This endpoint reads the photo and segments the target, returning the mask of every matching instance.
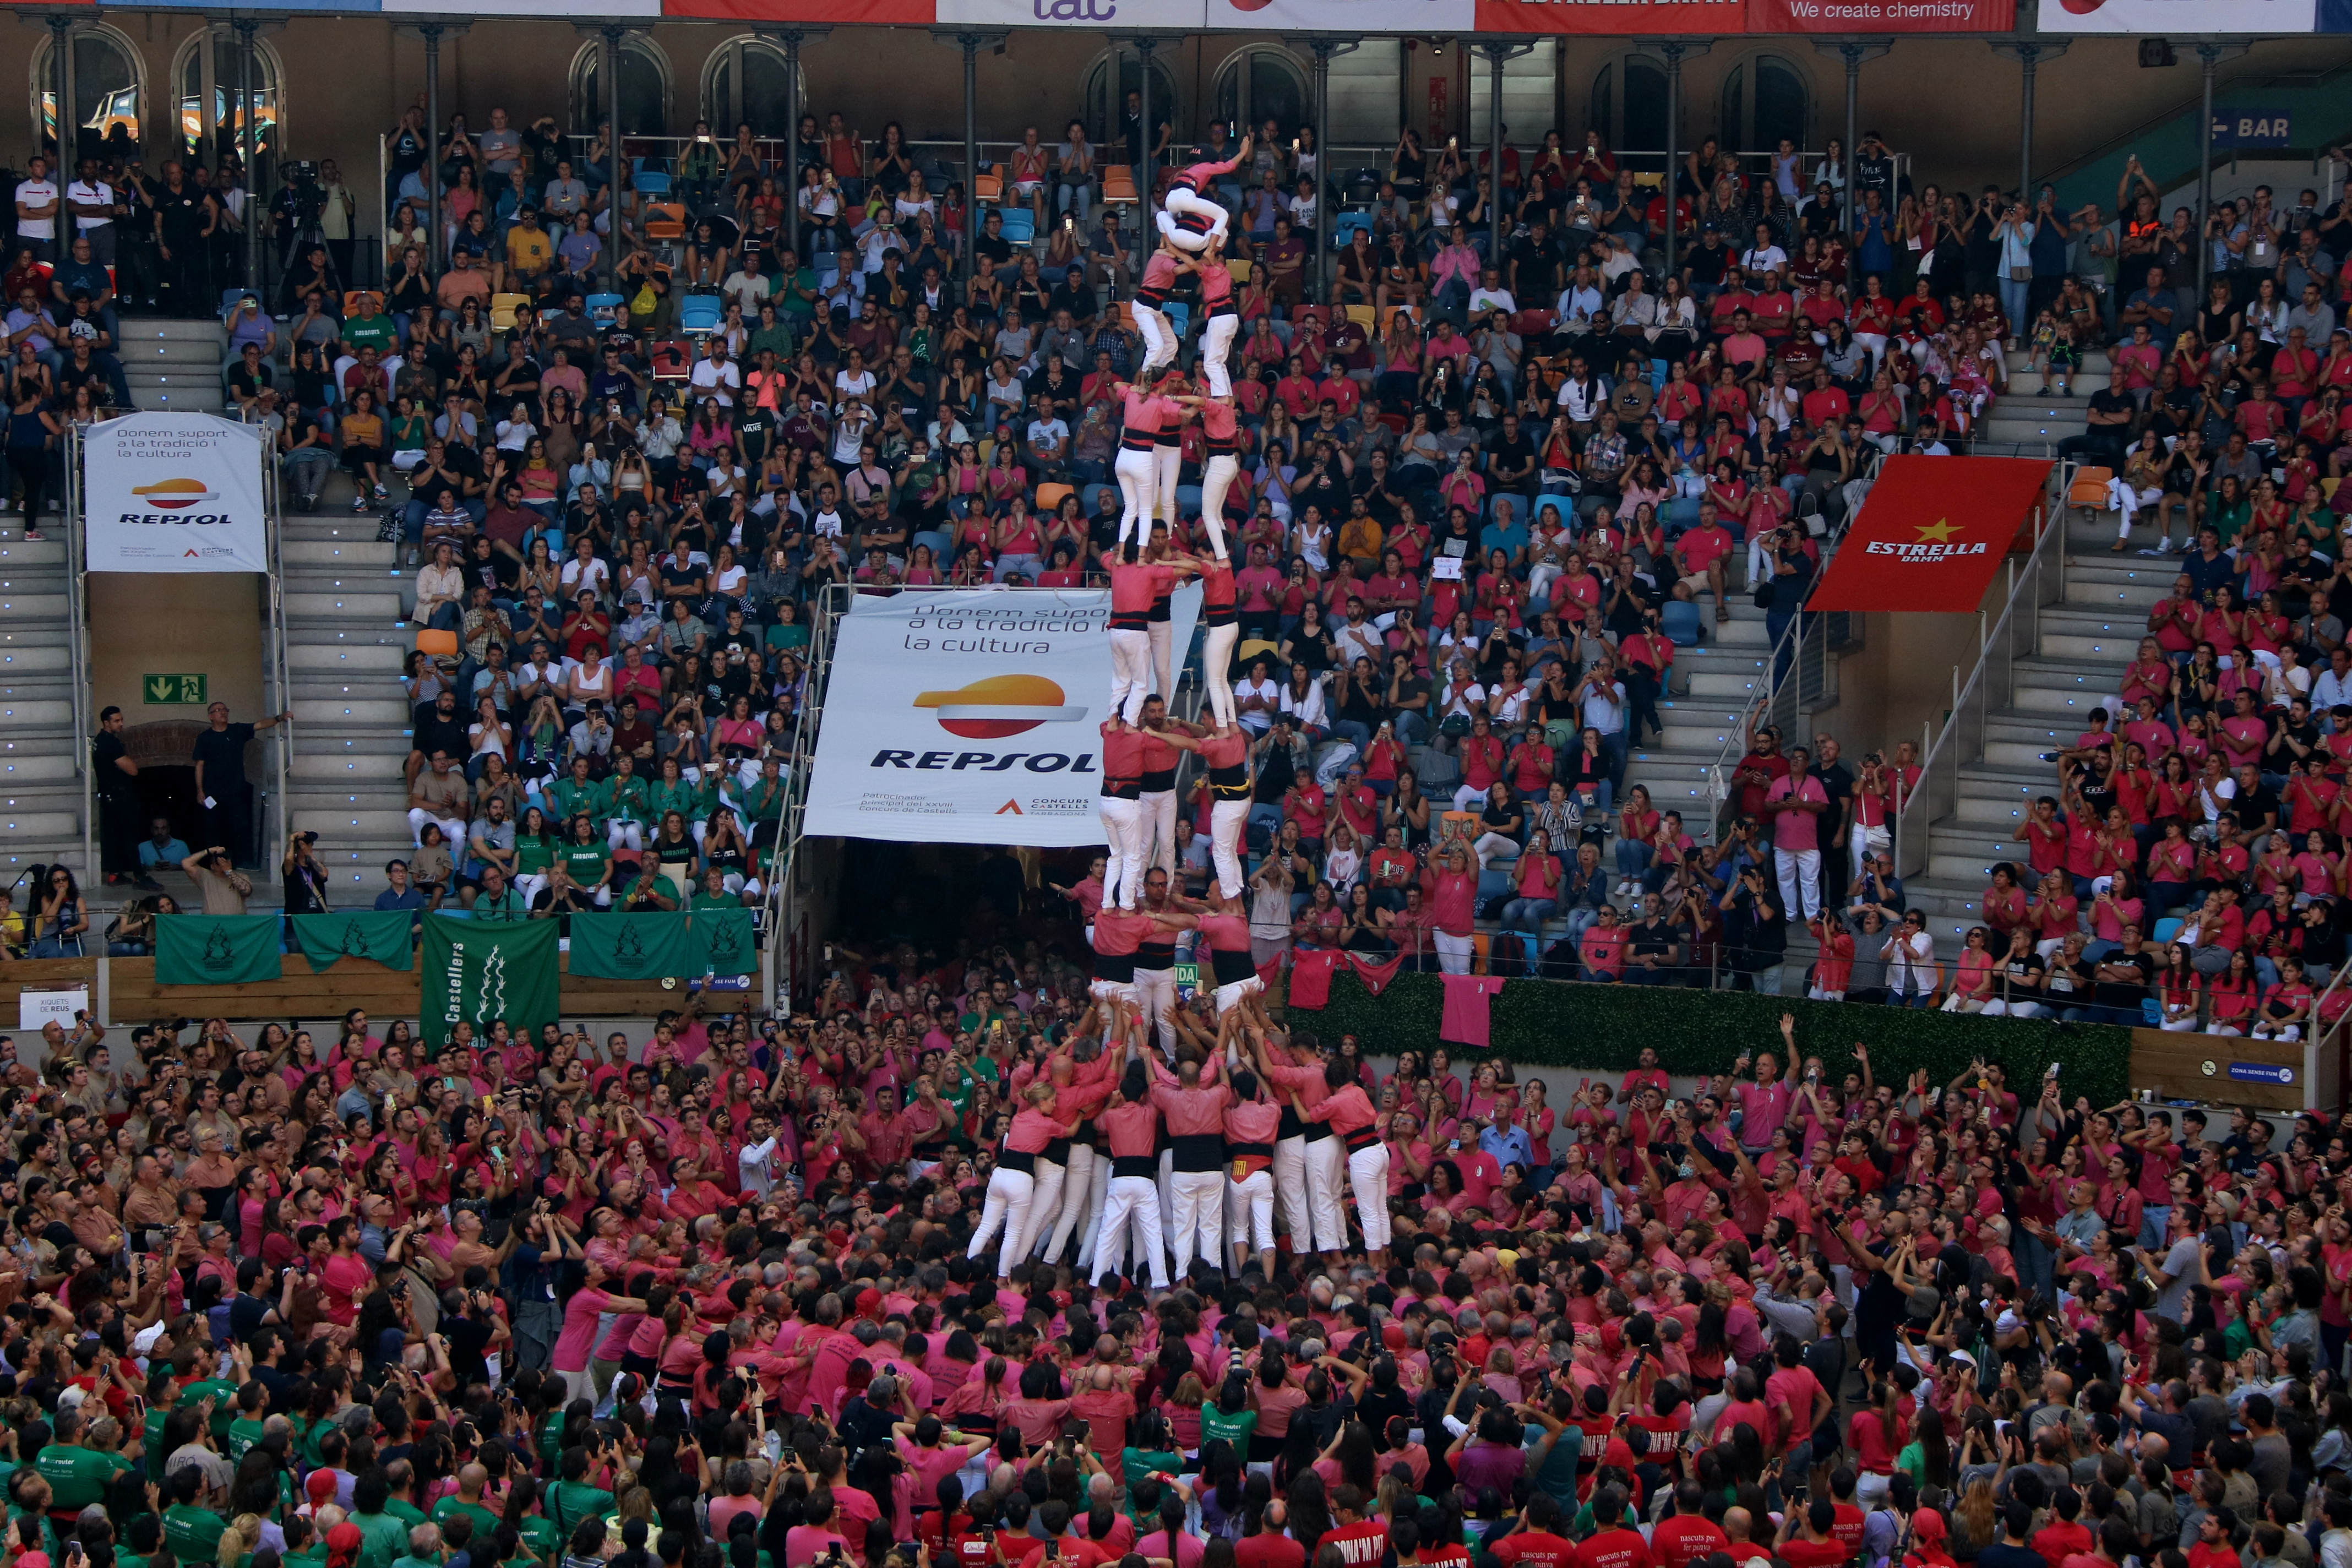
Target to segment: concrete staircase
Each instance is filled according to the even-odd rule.
[[[414,596],[414,572],[404,565],[398,545],[376,543],[377,515],[350,510],[357,489],[339,468],[328,483],[317,514],[285,511],[282,520],[289,691],[295,748],[289,780],[289,824],[319,833],[318,855],[332,872],[337,907],[362,907],[386,886],[384,863],[412,849],[402,768],[410,748],[411,713],[400,677],[415,634],[404,619]]]
[[[1764,679],[1769,653],[1765,612],[1754,606],[1750,595],[1735,589],[1728,595],[1731,621],[1706,625],[1707,640],[1696,648],[1678,649],[1670,681],[1670,695],[1659,703],[1664,733],[1631,752],[1625,773],[1625,786],[1640,784],[1648,788],[1656,809],[1681,811],[1687,830],[1703,843],[1713,840],[1712,772],[1728,744],[1734,760],[1746,748],[1741,719]],[[1702,614],[1711,618],[1714,605],[1702,595]]]
[[[141,409],[152,412],[234,414],[222,389],[221,363],[223,334],[219,322],[209,319],[189,321],[152,319],[122,320],[121,353],[132,397]]]
[[[68,595],[69,586],[62,518],[44,518],[46,541],[26,541],[22,516],[0,517],[0,887],[9,886],[32,863],[60,862],[72,867],[95,902],[105,896],[94,883],[96,868],[82,866],[83,772],[87,757],[74,727]],[[16,907],[28,911],[27,889],[19,889]]]
[[[2042,755],[2071,744],[2087,726],[2089,711],[2110,702],[2146,629],[2147,612],[2169,594],[2178,570],[2171,560],[2108,552],[2115,535],[2101,513],[2092,522],[2070,524],[2063,600],[2042,607],[2034,653],[2018,662],[2011,705],[1988,716],[1981,754],[1962,763],[1960,794],[1954,813],[1931,824],[1927,869],[1906,883],[1909,901],[1927,910],[1943,952],[1981,917],[1978,900],[1994,864],[2004,859],[2023,866],[2025,847],[2014,837],[2035,797],[2057,793],[2057,768]]]
[[[2105,386],[2110,366],[2105,351],[2086,353],[2082,369],[2070,381],[2070,396],[2040,394],[2041,374],[2032,367],[2030,352],[2012,348],[2005,354],[2011,391],[1996,399],[1977,429],[1971,448],[1976,455],[2054,456],[2056,442],[2084,432],[2089,394]]]

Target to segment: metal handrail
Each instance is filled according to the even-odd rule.
[[[2045,552],[2054,552],[2056,585],[2059,597],[2063,596],[2066,523],[2064,501],[2078,464],[2063,460],[2054,465],[2038,512],[2039,525],[2034,546],[2021,570],[2011,563],[2010,585],[2000,614],[1987,628],[1981,610],[1979,656],[1964,682],[1954,666],[1952,706],[1940,731],[1924,740],[1917,783],[1899,805],[1892,824],[1892,844],[1898,876],[1914,876],[1927,861],[1923,852],[1916,863],[1908,851],[1927,844],[1936,816],[1934,783],[1937,763],[1948,761],[1953,776],[1952,797],[1958,803],[1961,721],[1970,700],[1993,675],[1995,645],[2003,645],[2021,604],[2034,618],[2037,647]],[[1925,811],[1916,826],[1912,826],[1915,814]]]
[[[831,584],[811,602],[813,623],[801,700],[795,711],[790,765],[785,769],[786,798],[764,894],[761,995],[763,1007],[774,1013],[780,995],[779,975],[788,909],[787,885],[800,874],[799,850],[803,833],[807,784],[812,767],[814,742],[829,679],[838,622],[856,597],[853,584]]]
[[[68,589],[69,665],[72,681],[71,703],[78,746],[77,770],[82,781],[82,863],[80,874],[86,892],[105,886],[95,851],[96,786],[93,751],[97,731],[90,689],[89,633],[86,601],[87,579],[81,467],[83,426],[68,423],[65,473],[63,534],[67,557],[65,572]],[[36,526],[38,519],[28,510],[25,525]]]
[[[1713,819],[1719,843],[1724,812],[1732,795],[1729,779],[1760,721],[1776,710],[1784,679],[1794,684],[1799,695],[1798,717],[1801,718],[1804,675],[1804,642],[1809,634],[1822,637],[1824,691],[1828,678],[1827,652],[1828,621],[1824,614],[1801,611],[1779,640],[1768,647],[1762,679],[1729,728],[1717,759],[1707,769]],[[1861,509],[1856,506],[1822,538],[1820,566],[1815,580],[1826,570]],[[1874,447],[1862,479],[1874,483],[1885,457],[1884,451]],[[1781,649],[1788,647],[1787,676],[1782,677]]]

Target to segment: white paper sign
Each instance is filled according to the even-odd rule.
[[[891,597],[861,597],[842,620],[812,774],[805,829],[810,836],[1065,847],[1100,844],[1101,733],[1111,695],[1108,590],[910,590]],[[1171,645],[1179,669],[1199,614],[1200,588],[1188,584],[1172,599]]]
[[[88,430],[82,442],[88,567],[91,571],[163,573],[267,572],[268,530],[264,500],[262,430],[208,415],[142,413],[100,423]]]
[[[89,1007],[89,990],[87,986],[48,989],[25,988],[19,993],[20,1030],[37,1032],[52,1020],[69,1029],[73,1026],[75,1013]]]

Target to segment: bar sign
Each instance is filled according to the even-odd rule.
[[[143,701],[148,705],[205,705],[207,698],[208,678],[205,673],[190,674],[150,674],[142,677]]]

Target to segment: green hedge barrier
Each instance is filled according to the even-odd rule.
[[[1800,1050],[1820,1056],[1830,1077],[1842,1077],[1857,1040],[1869,1047],[1875,1081],[1902,1087],[1913,1070],[1925,1068],[1932,1086],[1946,1086],[1979,1055],[2005,1067],[2010,1089],[2030,1102],[2051,1062],[2059,1063],[2067,1103],[2079,1095],[2102,1107],[2128,1095],[2132,1032],[2121,1026],[1976,1016],[1733,992],[1512,980],[1490,1004],[1490,1051],[1449,1046],[1459,1073],[1483,1054],[1523,1064],[1619,1072],[1633,1068],[1643,1047],[1654,1048],[1669,1073],[1702,1076],[1728,1071],[1741,1050],[1780,1049],[1778,1020],[1790,1013]],[[1444,989],[1437,975],[1400,973],[1376,999],[1344,965],[1334,974],[1327,1007],[1288,1009],[1288,1025],[1334,1042],[1342,1032],[1357,1035],[1367,1056],[1438,1047]],[[1551,1102],[1564,1105],[1569,1086],[1554,1085]]]

